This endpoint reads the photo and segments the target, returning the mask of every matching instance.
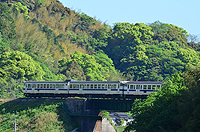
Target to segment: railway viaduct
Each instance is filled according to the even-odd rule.
[[[80,125],[82,132],[104,132],[103,128],[107,125],[108,126],[103,119],[101,112],[103,110],[123,112],[126,112],[131,110],[131,105],[137,97],[138,98],[146,98],[146,96],[136,96],[131,99],[122,98],[116,99],[88,99],[68,98],[64,100],[63,107],[67,114],[73,117],[76,121],[80,123]]]

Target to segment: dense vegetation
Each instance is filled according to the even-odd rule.
[[[69,116],[66,113],[62,107],[62,102],[54,100],[44,99],[28,99],[30,100],[22,99],[17,99],[12,101],[1,104],[0,105],[0,131],[8,132],[13,131],[14,127],[15,118],[18,125],[18,130],[23,132],[28,131],[37,131],[44,132],[48,131],[61,132],[71,131],[77,128],[77,123]]]
[[[126,129],[127,132],[131,130],[135,130],[138,132],[142,132],[146,131],[151,132],[159,131],[163,131],[194,132],[198,132],[200,128],[199,126],[200,120],[200,103],[199,105],[200,97],[200,86],[199,82],[200,78],[200,66],[190,67],[186,72],[182,73],[180,72],[172,75],[171,79],[164,84],[162,88],[157,90],[157,92],[150,94],[145,100],[141,101],[141,99],[137,99],[133,104],[132,113],[133,118],[135,119],[133,123],[129,125]]]
[[[116,23],[112,28],[108,25],[85,14],[76,12],[62,5],[59,1],[53,0],[47,0],[17,1],[13,0],[11,1],[2,1],[0,4],[0,64],[0,77],[1,97],[16,96],[20,98],[22,89],[22,82],[26,80],[64,80],[68,78],[79,80],[103,81],[108,80],[137,80],[160,81],[167,81],[171,75],[179,71],[185,71],[191,65],[199,65],[199,44],[192,42],[187,42],[188,33],[184,29],[174,25],[157,21],[146,25],[142,23],[131,24],[129,23]]]
[[[134,103],[132,113],[137,123],[130,125],[127,129],[135,129],[138,131],[195,131],[199,130],[199,94],[199,80],[200,48],[199,43],[195,43],[194,41],[188,42],[188,34],[186,30],[173,24],[163,23],[159,21],[147,24],[141,23],[117,23],[112,27],[83,13],[76,12],[64,6],[57,0],[8,0],[1,0],[0,5],[0,97],[23,97],[22,89],[24,80],[62,81],[68,78],[79,80],[103,81],[108,80],[129,80],[152,81],[166,81],[164,88],[151,95],[144,101],[138,100]],[[4,120],[11,120],[20,115],[25,118],[30,112],[27,107],[25,111],[21,110],[13,112],[7,111],[8,107],[4,108],[0,110],[1,127],[10,130],[10,126],[6,126]],[[40,128],[33,125],[29,126],[23,126],[25,132],[27,128],[34,129],[50,130],[52,129]],[[47,106],[37,106],[36,112]],[[20,122],[30,123],[26,117],[24,121],[20,118]],[[52,114],[56,115],[54,108],[53,113],[43,113],[48,116]],[[59,104],[52,104],[51,108],[55,107],[59,107]],[[52,121],[52,127],[59,125]],[[63,130],[63,127],[58,127],[58,131]],[[194,37],[190,35],[192,41]],[[35,121],[39,117],[34,117]],[[8,114],[11,118],[7,119]],[[63,124],[62,121],[57,123]]]

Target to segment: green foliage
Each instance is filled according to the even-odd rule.
[[[3,70],[5,74],[2,74],[1,77],[2,78],[6,80],[10,78],[16,79],[31,80],[42,80],[44,73],[42,69],[38,63],[34,61],[31,57],[24,53],[17,51],[10,51],[6,52],[3,52],[0,56],[0,65],[2,72]]]
[[[121,119],[120,121],[120,125],[123,125],[124,123],[124,119]]]
[[[23,87],[24,83],[22,82],[25,80],[17,79],[18,80],[11,78],[9,79],[11,80],[6,80],[5,83],[1,82],[0,87],[1,87],[0,96],[0,97],[9,98],[17,97],[20,98],[24,97],[24,95],[22,91],[23,91]]]
[[[77,33],[77,34],[71,31],[69,31],[68,34],[72,43],[77,44],[77,45],[82,47],[86,47],[86,48],[89,52],[93,53],[97,50],[98,50],[102,47],[106,47],[107,45],[105,41],[98,39],[94,38],[90,36],[85,33],[81,34]]]
[[[36,4],[37,4],[41,7],[45,5],[46,1],[47,0],[37,0]]]
[[[107,67],[103,67],[103,66],[96,62],[95,57],[92,56],[87,54],[84,54],[80,52],[76,51],[75,53],[70,55],[71,56],[71,60],[67,61],[66,59],[59,61],[61,67],[67,67],[65,68],[64,68],[64,72],[66,72],[65,70],[70,68],[71,69],[73,68],[75,70],[70,70],[70,71],[75,72],[77,70],[82,69],[84,73],[85,77],[86,75],[86,80],[97,81],[105,81],[105,78],[110,76],[108,74],[109,69]],[[82,77],[83,75],[83,73],[79,73],[81,74]],[[74,65],[76,65],[75,67],[71,67]],[[63,72],[63,71],[61,72],[62,74]],[[76,78],[76,76],[73,77]],[[73,72],[72,75],[74,74]]]
[[[162,88],[157,90],[157,92],[150,94],[145,100],[141,101],[141,99],[137,99],[133,104],[132,110],[132,114],[134,119],[134,122],[127,127],[126,130],[127,131],[135,129],[136,131],[141,132],[147,131],[151,132],[158,131],[178,131],[181,127],[179,121],[180,123],[178,116],[179,112],[178,111],[178,107],[177,100],[179,100],[182,94],[188,88],[186,88],[184,79],[181,73],[176,73],[178,74],[173,74],[171,79],[167,82],[165,84],[164,83]]]
[[[180,124],[184,127],[180,130],[184,131],[193,132],[198,132],[200,128],[198,124],[200,123],[200,107],[199,103],[200,99],[200,81],[199,83],[200,75],[200,66],[190,66],[187,71],[183,74],[186,81],[186,85],[189,89],[184,94],[178,103],[179,109],[178,109],[180,114],[179,118],[180,120]]]
[[[3,38],[2,39],[1,31],[0,33],[0,53],[1,53],[6,49],[10,47],[10,44],[8,40]]]
[[[18,125],[18,129],[20,129],[20,131],[52,131],[56,132],[67,131],[71,131],[77,127],[77,126],[73,120],[68,116],[62,108],[62,102],[50,100],[48,99],[31,99],[27,100],[17,99],[19,100],[15,100],[1,104],[0,107],[0,131],[13,131],[13,123],[15,122],[15,118]]]
[[[106,81],[105,78],[110,75],[105,74],[110,70],[108,70],[106,67],[102,67],[99,63],[97,63],[94,57],[90,55],[84,54],[80,52],[77,52],[77,51],[73,54],[71,54],[71,57],[72,61],[77,61],[77,62],[83,70],[86,76],[86,80],[97,81]],[[104,73],[105,75],[103,76]]]
[[[94,56],[96,60],[96,62],[100,64],[104,67],[109,69],[109,71],[111,71],[115,73],[116,73],[115,68],[113,62],[108,56],[107,54],[106,56],[105,52],[104,54],[102,50],[102,52],[100,51],[98,52],[96,52],[95,56]]]
[[[20,2],[15,3],[13,6],[12,4],[13,10],[13,12],[17,12],[24,13],[24,17],[28,19],[30,18],[28,15],[28,9],[25,5],[24,7]]]
[[[133,24],[127,23],[116,23],[113,29],[112,38],[109,39],[109,41],[108,45],[105,50],[105,53],[112,59],[114,63],[116,68],[121,71],[123,71],[120,67],[120,63],[122,59],[128,57],[131,53],[132,55],[135,46],[142,44],[147,44],[151,43],[152,38],[153,34],[151,31],[151,27],[144,25],[146,24],[140,23]],[[138,55],[140,54],[139,52]]]
[[[173,41],[177,42],[180,46],[184,47],[187,46],[187,39],[186,39],[188,35],[186,31],[186,30],[183,29],[183,28],[176,26],[172,24],[162,23],[159,21],[157,21],[148,25],[151,27],[152,27],[152,32],[154,32],[154,34],[153,38],[156,42],[157,40],[157,44],[164,41]]]
[[[153,34],[151,31],[151,27],[147,26],[143,23],[137,23],[134,25],[135,24],[125,23],[116,23],[113,29],[114,30],[113,35],[113,36],[118,42],[116,43],[120,45],[124,44],[128,45],[126,44],[128,41],[129,45],[140,44],[144,43],[145,40],[152,39],[150,38],[154,35]]]
[[[156,21],[153,23],[149,23],[148,25],[152,28],[152,32],[154,33],[158,32],[163,33],[167,33],[167,32],[169,29],[169,25],[161,22],[160,21]]]
[[[11,13],[8,6],[5,4],[1,2],[0,3],[0,15],[1,13],[0,18],[0,33],[1,31],[2,38],[11,39],[15,38],[16,33],[15,28],[15,22],[13,18],[10,13]]]
[[[184,131],[191,132],[198,132],[199,130],[200,109],[199,105],[200,95],[199,97],[200,91],[200,85],[199,80],[200,66],[190,66],[186,72],[174,74],[168,82],[164,83],[162,88],[157,90],[157,92],[150,94],[145,100],[141,101],[141,99],[137,99],[133,104],[132,111],[132,115],[134,119],[135,119],[133,123],[128,126],[125,131],[135,130],[139,132],[147,131],[151,132],[158,131],[173,131],[186,132]]]
[[[83,71],[83,69],[81,69],[79,63],[78,65],[77,61],[73,61],[69,63],[66,58],[62,58],[64,59],[59,60],[59,68],[61,69],[60,72],[62,74],[66,76],[66,78],[71,78],[76,80],[85,81],[86,79],[86,77]]]

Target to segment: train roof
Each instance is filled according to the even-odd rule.
[[[128,81],[130,82],[126,82],[128,83],[141,84],[161,84],[165,82],[152,81]]]
[[[73,83],[120,83],[120,81],[72,81],[74,82],[70,82]]]
[[[26,81],[23,83],[65,83],[69,82],[74,84],[75,83],[121,83],[136,84],[161,84],[165,82],[151,81],[81,81],[71,80],[67,79],[66,81]]]
[[[120,83],[120,81],[72,81],[69,83]],[[68,81],[26,81],[23,83],[65,83]]]
[[[23,83],[67,83],[64,81],[26,81]]]

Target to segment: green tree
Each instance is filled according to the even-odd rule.
[[[31,57],[24,53],[17,51],[7,51],[9,52],[4,52],[1,54],[0,55],[0,60],[1,74],[0,78],[7,80],[11,78],[15,79],[30,80],[42,80],[44,74],[43,70],[38,63],[34,61]]]
[[[179,45],[183,47],[187,46],[187,36],[189,36],[187,32],[187,31],[180,27],[173,25],[174,24],[163,23],[159,21],[155,21],[154,23],[147,24],[152,28],[152,32],[154,33],[153,39],[158,42],[157,43],[157,44],[163,41],[176,41]]]
[[[179,110],[178,108],[180,114],[179,118],[182,126],[183,126],[182,131],[193,132],[198,132],[200,128],[199,126],[200,120],[200,103],[199,105],[200,97],[200,66],[190,66],[186,72],[183,75],[185,79],[186,85],[189,89],[183,95],[178,104],[179,108]]]
[[[164,84],[163,84],[162,88],[157,90],[157,92],[151,93],[145,100],[141,101],[141,99],[137,99],[133,104],[132,110],[132,114],[134,119],[134,122],[127,127],[126,130],[127,132],[131,130],[135,130],[139,132],[143,132],[146,131],[150,132],[161,131],[177,131],[182,128],[181,127],[179,117],[178,105],[178,101],[181,97],[183,93],[187,88],[185,85],[185,81],[181,73],[176,73],[178,74],[173,74],[170,80]]]
[[[60,73],[66,76],[66,78],[75,79],[75,80],[84,81],[86,80],[86,77],[83,71],[83,68],[82,70],[80,66],[76,61],[72,61],[68,62],[66,58],[62,58],[64,59],[59,60],[59,68],[61,68]]]
[[[100,51],[96,52],[95,56],[94,56],[97,63],[101,64],[101,66],[109,69],[109,71],[111,71],[115,73],[116,73],[116,72],[113,62],[109,57],[107,57],[109,56],[104,53],[102,52],[104,51]]]
[[[0,54],[2,52],[6,49],[10,47],[10,44],[7,39],[3,39],[0,31]]]
[[[87,54],[84,54],[80,52],[76,51],[75,53],[70,55],[71,56],[71,60],[66,60],[68,59],[64,58],[63,59],[59,61],[59,67],[62,67],[61,73],[67,76],[67,77],[71,77],[69,76],[70,74],[72,79],[72,77],[85,80],[84,77],[85,76],[87,81],[106,81],[106,77],[109,77],[108,72],[109,74],[109,69],[106,67],[104,67],[95,60],[95,57]],[[84,76],[82,72],[82,70],[84,72]],[[77,73],[79,74],[76,74]]]
[[[25,18],[29,19],[30,17],[28,15],[28,9],[25,5],[24,7],[20,2],[18,2],[12,5],[13,9],[13,12],[18,13],[23,13]]]
[[[86,76],[86,80],[97,81],[107,81],[105,80],[106,76],[103,76],[102,73],[105,73],[109,71],[107,68],[103,68],[99,63],[97,63],[94,57],[90,55],[81,53],[76,51],[75,53],[70,55],[72,60],[73,61],[77,61],[77,62],[83,70]]]
[[[15,22],[13,18],[10,13],[11,13],[8,6],[5,4],[1,2],[0,3],[0,15],[1,13],[0,18],[0,30],[2,37],[2,38],[6,38],[11,39],[15,38],[16,34],[15,27]]]
[[[153,34],[151,31],[151,27],[149,26],[147,26],[143,23],[129,24],[131,23],[116,23],[113,29],[112,38],[113,39],[109,39],[109,41],[108,45],[105,50],[105,52],[114,62],[115,67],[119,70],[122,71],[123,71],[121,65],[120,67],[121,62],[120,64],[121,59],[127,58],[130,54],[132,54],[136,45],[145,44],[150,44],[152,39]]]

